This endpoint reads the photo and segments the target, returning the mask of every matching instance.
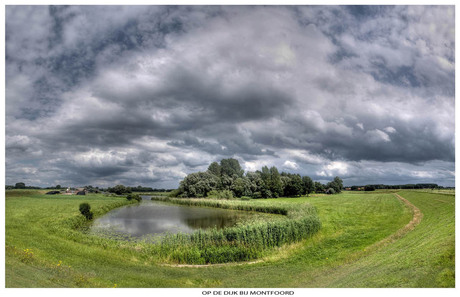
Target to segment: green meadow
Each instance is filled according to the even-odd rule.
[[[98,194],[84,196],[44,195],[43,191],[23,190],[7,190],[6,194],[5,235],[5,259],[6,287],[214,287],[260,287],[285,288],[332,287],[455,287],[455,194],[408,191],[397,192],[424,215],[411,229],[403,229],[414,219],[414,209],[396,197],[394,191],[358,192],[345,192],[333,195],[314,195],[298,198],[261,199],[245,201],[228,200],[219,205],[203,205],[203,207],[220,207],[224,205],[249,205],[248,210],[270,209],[275,211],[286,210],[283,218],[265,222],[257,221],[233,232],[236,237],[263,235],[273,223],[284,224],[291,236],[285,236],[280,232],[281,241],[263,249],[258,246],[246,246],[257,251],[245,261],[214,261],[194,262],[181,257],[175,258],[161,253],[158,244],[98,237],[87,232],[88,223],[79,212],[79,206],[83,201],[90,204],[95,217],[99,217],[113,209],[136,202],[120,197],[110,197]],[[296,223],[308,218],[320,221],[320,228],[312,230],[307,236],[296,235]],[[218,249],[233,243],[223,230],[220,238],[225,242],[216,243],[215,236],[209,241],[213,246],[194,246],[198,252],[204,248]],[[259,227],[251,234],[246,230],[257,223]],[[191,244],[188,237],[182,238],[184,246]],[[236,249],[243,247],[234,243]]]

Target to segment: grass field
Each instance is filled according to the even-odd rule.
[[[97,217],[111,209],[129,203],[126,199],[118,197],[105,197],[101,195],[75,196],[48,196],[36,191],[6,191],[6,238],[6,287],[271,287],[277,288],[314,287],[455,287],[454,255],[455,251],[455,195],[408,191],[397,192],[421,210],[423,214],[420,224],[403,236],[376,248],[375,243],[389,237],[407,224],[412,218],[412,211],[391,192],[348,192],[337,195],[295,198],[264,199],[253,202],[262,205],[288,205],[299,208],[306,203],[316,206],[322,225],[321,230],[312,237],[299,242],[277,248],[255,264],[213,266],[203,267],[173,267],[163,265],[155,255],[149,254],[148,247],[140,243],[119,241],[91,236],[80,230],[85,226],[77,206],[82,202],[89,202]]]

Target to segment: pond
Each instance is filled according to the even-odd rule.
[[[143,196],[143,200],[140,204],[134,205],[130,205],[113,210],[102,217],[95,220],[90,230],[91,233],[106,236],[115,237],[123,239],[144,239],[156,241],[154,240],[167,233],[191,233],[199,229],[214,228],[221,229],[225,227],[235,226],[238,222],[250,219],[255,213],[243,211],[227,210],[216,208],[198,207],[194,207],[170,204],[163,202],[155,201],[151,201],[149,196]]]

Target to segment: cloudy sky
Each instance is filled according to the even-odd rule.
[[[49,186],[57,184],[107,186],[118,184],[174,188],[187,173],[205,170],[211,162],[231,157],[238,159],[246,171],[274,165],[283,171],[308,175],[315,180],[325,182],[337,175],[348,185],[375,183],[394,184],[432,182],[447,186],[454,186],[454,92],[454,6],[313,6],[69,6],[6,6],[6,185],[23,181],[28,185]]]

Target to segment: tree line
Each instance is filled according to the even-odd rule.
[[[239,197],[264,198],[293,197],[304,195],[308,195],[313,192],[330,194],[342,192],[343,186],[343,181],[338,177],[324,185],[319,182],[315,182],[308,176],[283,172],[280,173],[275,166],[270,167],[264,166],[260,170],[245,173],[236,159],[230,158],[221,160],[220,163],[216,162],[211,163],[206,172],[198,172],[189,174],[180,183],[179,188],[171,193],[171,196],[178,197],[193,197],[200,198],[204,197],[225,198]]]
[[[169,192],[173,190],[173,189],[156,188],[146,187],[140,185],[136,187],[127,186],[121,185],[117,185],[113,187],[101,188],[97,186],[93,187],[92,185],[88,185],[81,187],[69,187],[70,191],[71,190],[76,190],[77,188],[81,188],[85,189],[88,193],[94,193],[107,192],[119,194],[119,195],[132,193],[135,192]],[[30,186],[26,186],[24,182],[19,182],[14,185],[6,185],[5,188],[6,190],[21,189],[47,189],[66,190],[68,187],[59,185],[47,187]]]
[[[417,184],[411,184],[395,185],[375,184],[371,184],[363,186],[357,186],[355,185],[345,189],[355,191],[365,190],[363,191],[373,191],[379,189],[441,189],[445,188],[434,183],[419,183]]]

